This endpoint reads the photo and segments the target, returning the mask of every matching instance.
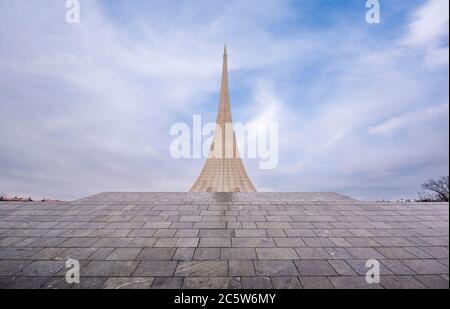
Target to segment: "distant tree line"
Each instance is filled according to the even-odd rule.
[[[0,202],[31,202],[33,201],[30,196],[30,198],[24,198],[18,197],[16,196],[12,198],[7,196],[4,194],[0,194]]]
[[[423,191],[419,193],[419,202],[449,202],[449,176],[446,177],[442,177],[436,180],[432,179],[422,185]]]

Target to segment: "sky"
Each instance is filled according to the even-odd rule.
[[[231,101],[234,121],[245,123],[259,120],[279,123],[279,163],[276,169],[260,170],[258,160],[244,159],[249,176],[259,191],[276,192],[338,192],[363,200],[415,198],[425,180],[449,175],[449,0],[380,0],[381,24],[366,23],[366,1],[320,0],[244,0],[216,1],[80,0],[80,24],[66,23],[66,2],[62,0],[0,0],[0,194],[72,200],[104,191],[188,191],[200,172],[205,159],[173,159],[170,155],[170,128],[177,122],[191,123],[193,114],[201,114],[205,122],[215,121],[220,85],[223,45],[228,45]]]

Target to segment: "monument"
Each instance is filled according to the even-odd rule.
[[[107,192],[68,202],[44,202],[4,201],[0,206],[0,289],[44,288],[49,289],[119,289],[123,288],[162,289],[305,289],[359,288],[414,289],[419,288],[448,289],[449,268],[448,263],[449,203],[375,203],[359,201],[337,193],[311,192],[257,192],[246,172],[237,150],[235,133],[221,135],[232,122],[228,84],[227,52],[225,48],[221,93],[216,130],[209,156],[202,171],[190,192]],[[226,151],[231,147],[235,150],[231,158]]]
[[[229,90],[228,75],[228,57],[226,45],[224,50],[221,88],[217,119],[216,124],[217,124],[214,138],[208,158],[197,180],[189,192],[256,192],[256,189],[249,178],[239,154],[236,143],[236,137],[233,130],[231,134],[227,134],[232,128],[232,119]]]

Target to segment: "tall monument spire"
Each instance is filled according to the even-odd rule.
[[[230,102],[228,76],[228,57],[227,48],[225,44],[224,50],[222,76],[219,104],[216,126],[216,130],[209,156],[200,175],[189,192],[257,192],[248,176],[245,169],[236,144],[236,139],[232,125],[232,118]]]

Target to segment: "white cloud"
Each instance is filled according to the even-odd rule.
[[[449,0],[429,0],[421,7],[414,12],[411,17],[411,22],[409,26],[409,32],[404,42],[413,45],[438,45],[442,43],[442,40],[448,39],[449,15]]]
[[[400,116],[394,117],[387,120],[380,124],[373,126],[368,129],[369,134],[376,135],[391,135],[397,131],[402,129],[406,129],[409,127],[413,127],[421,123],[432,122],[448,116],[449,110],[449,103],[444,103],[444,104],[423,109],[418,111],[408,112]]]
[[[402,43],[409,46],[418,47],[425,49],[426,55],[426,63],[433,66],[448,65],[449,61],[449,50],[448,46],[449,34],[449,0],[429,0],[412,14],[410,18],[411,20],[408,28],[408,32]]]
[[[253,92],[253,99],[251,103],[250,112],[249,112],[252,116],[249,122],[252,126],[262,128],[271,123],[279,123],[281,115],[280,114],[284,104],[281,100],[275,93],[273,86],[270,81],[264,80],[257,80],[254,87]]]

